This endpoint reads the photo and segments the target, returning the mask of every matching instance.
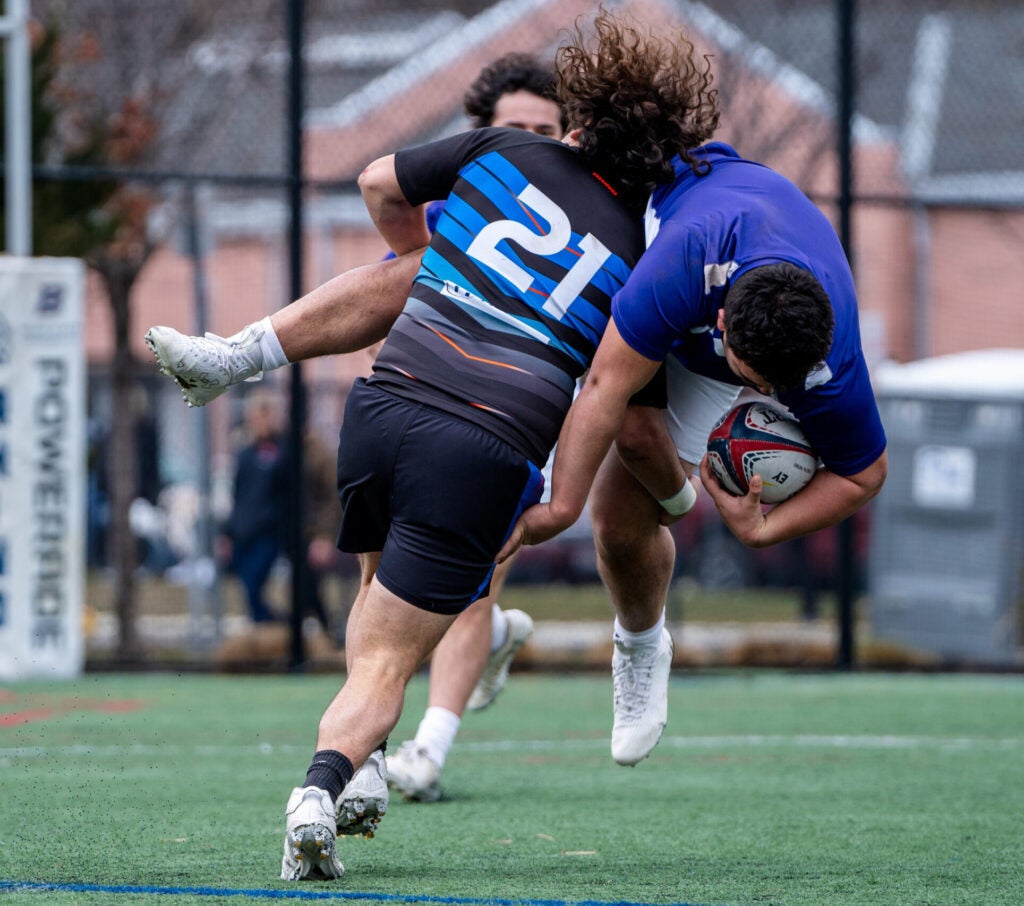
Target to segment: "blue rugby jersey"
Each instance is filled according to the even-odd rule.
[[[793,183],[765,166],[740,158],[732,147],[713,142],[697,152],[711,164],[711,172],[699,177],[679,159],[675,160],[676,180],[654,192],[646,216],[648,249],[623,290],[613,300],[613,318],[626,343],[643,355],[659,362],[672,353],[691,371],[732,383],[741,383],[726,364],[716,321],[729,285],[745,272],[760,265],[788,262],[812,272],[830,297],[835,316],[834,340],[824,367],[809,376],[804,388],[777,394],[799,420],[807,436],[827,467],[839,474],[851,475],[873,463],[887,445],[861,347],[855,290],[847,258],[829,221]]]
[[[378,355],[370,381],[400,396],[420,401],[473,422],[503,438],[539,466],[555,444],[578,378],[588,368],[610,316],[611,297],[621,288],[644,248],[641,214],[620,202],[610,175],[598,174],[568,145],[517,129],[485,128],[398,153],[394,162],[400,186],[410,204],[446,196],[446,203],[405,306]]]

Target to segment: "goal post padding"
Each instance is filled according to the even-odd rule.
[[[84,665],[83,610],[85,556],[86,414],[84,327],[84,266],[78,259],[0,256],[0,679],[79,676]]]

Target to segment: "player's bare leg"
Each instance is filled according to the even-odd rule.
[[[674,542],[667,528],[660,524],[660,505],[625,467],[614,449],[601,466],[589,501],[600,574],[609,591],[616,611],[613,661],[614,715],[612,735],[612,756],[619,764],[632,765],[646,757],[657,743],[667,721],[667,687],[672,657],[672,640],[664,625],[664,606],[674,567]]]
[[[428,706],[413,739],[405,741],[394,754],[388,756],[388,783],[410,801],[433,802],[441,798],[440,776],[449,750],[460,728],[462,716],[473,699],[484,700],[489,704],[502,688],[512,659],[532,631],[532,620],[521,611],[501,611],[495,604],[512,561],[507,561],[495,569],[489,595],[473,604],[459,616],[436,648],[431,661]],[[494,618],[502,620],[502,626],[495,627]]]
[[[436,614],[411,605],[386,589],[374,578],[363,601],[355,638],[346,638],[348,675],[345,683],[320,720],[317,745],[321,749],[327,748],[344,752],[355,765],[360,764],[389,734],[399,719],[408,681],[454,621],[456,616]]]
[[[373,837],[381,820],[387,812],[389,801],[388,779],[384,746],[386,740],[382,739],[380,743],[357,770],[337,801],[335,809],[338,835],[360,835],[368,838]],[[360,586],[349,613],[346,630],[346,665],[348,670],[349,652],[358,649],[363,606],[380,559],[380,553],[365,553],[359,555],[360,571]]]
[[[590,499],[590,512],[593,525],[599,573],[610,593],[618,621],[626,631],[641,632],[654,626],[662,615],[674,568],[675,546],[669,530],[660,524],[660,506],[624,465],[613,449],[602,465],[595,480]]]
[[[453,713],[461,716],[465,709],[466,703],[482,672],[489,654],[492,632],[492,613],[494,597],[489,596],[477,601],[461,614],[437,647],[431,660],[428,706],[445,708]]]
[[[492,597],[487,597],[474,602],[467,610],[460,614],[433,653],[430,665],[428,706],[413,738],[403,742],[399,748],[387,757],[388,785],[409,801],[434,802],[441,798],[440,775],[447,753],[457,734],[466,703],[487,662],[491,639]]]
[[[360,569],[360,584],[348,615],[345,634],[346,640],[346,670],[350,668],[349,656],[353,648],[353,641],[358,648],[359,640],[358,636],[360,629],[364,603],[369,591],[381,558],[380,552],[358,554],[357,558]]]
[[[316,357],[357,351],[378,342],[384,338],[403,308],[422,256],[421,250],[395,258],[359,267],[334,277],[298,300],[270,315],[271,323],[288,361],[292,363]]]
[[[354,637],[346,637],[348,672],[346,682],[320,719],[315,755],[304,786],[293,789],[286,811],[287,824],[281,877],[287,881],[310,877],[339,877],[344,870],[333,846],[337,822],[330,806],[333,792],[340,794],[353,777],[352,769],[361,766],[393,729],[401,713],[408,681],[454,620],[454,616],[434,614],[403,601],[373,578],[360,604]]]
[[[219,396],[236,383],[259,378],[264,372],[313,357],[358,351],[383,339],[403,308],[421,257],[421,250],[391,260],[379,262],[344,272],[282,309],[226,338],[211,334],[194,338],[164,325],[150,328],[145,338],[162,372],[177,380],[188,406],[202,406]]]

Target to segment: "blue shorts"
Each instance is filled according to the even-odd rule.
[[[359,379],[348,396],[339,447],[338,486],[343,512],[338,547],[349,553],[381,552],[377,580],[401,599],[426,610],[446,614],[457,614],[488,592],[495,557],[522,511],[539,500],[544,482],[539,469],[509,444],[482,428],[427,405],[407,400]]]

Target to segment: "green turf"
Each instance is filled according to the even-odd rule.
[[[608,754],[610,678],[517,675],[491,710],[468,716],[444,772],[445,800],[435,805],[394,803],[375,840],[341,840],[346,877],[328,884],[289,885],[277,880],[286,795],[304,777],[319,715],[337,688],[330,677],[89,676],[76,684],[36,683],[6,686],[0,703],[0,825],[0,881],[174,888],[177,893],[0,890],[6,904],[199,903],[271,902],[271,895],[295,892],[453,898],[799,906],[881,904],[1019,904],[1024,902],[1024,680],[1019,677],[947,675],[791,675],[751,672],[676,676],[672,682],[669,728],[652,758],[632,770],[613,765]],[[417,677],[393,745],[411,735],[425,701],[425,682]],[[248,889],[249,896],[198,896],[196,888]],[[16,724],[14,713],[36,718]]]

